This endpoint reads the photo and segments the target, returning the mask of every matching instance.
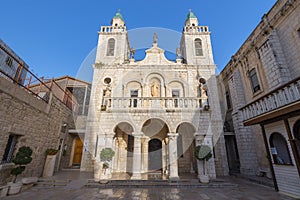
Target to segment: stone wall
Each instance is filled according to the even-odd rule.
[[[9,135],[14,134],[18,136],[17,143],[14,151],[15,153],[20,146],[28,146],[33,150],[32,161],[26,168],[25,172],[20,176],[41,176],[45,160],[45,151],[49,148],[58,148],[60,139],[62,137],[61,132],[61,127],[65,124],[70,127],[74,126],[73,123],[73,118],[72,111],[68,108],[60,101],[55,97],[51,95],[49,103],[44,102],[17,85],[14,84],[7,80],[0,77],[0,125],[0,138],[1,136],[0,145],[0,155],[2,159]],[[62,133],[67,135],[62,136],[68,138],[68,133]]]
[[[254,175],[258,171],[258,167],[257,156],[256,148],[248,148],[251,147],[255,147],[255,142],[253,133],[251,128],[247,127],[244,127],[242,121],[241,114],[239,110],[245,103],[245,99],[244,95],[245,91],[243,85],[239,84],[242,82],[240,71],[236,70],[231,77],[228,85],[230,90],[231,98],[233,107],[232,114],[233,125],[234,127],[237,143],[240,161],[241,166],[240,169],[241,173]]]
[[[300,15],[300,2],[296,0],[278,0],[269,12],[263,16],[261,21],[249,36],[244,43],[234,55],[219,75],[220,82],[223,82],[223,86],[228,86],[230,96],[232,103],[232,109],[231,114],[239,152],[241,165],[241,173],[254,174],[256,169],[269,172],[269,166],[266,155],[266,152],[262,138],[262,133],[259,126],[245,127],[243,124],[243,119],[239,109],[253,101],[267,94],[271,91],[300,76],[300,58],[299,54],[300,50],[300,21],[294,19],[299,19]],[[253,90],[249,76],[249,71],[255,69],[260,87],[257,91]],[[224,99],[226,94],[221,94]],[[223,99],[223,103],[227,102]],[[224,113],[227,112],[225,108]]]

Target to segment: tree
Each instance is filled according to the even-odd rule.
[[[211,148],[207,145],[198,145],[200,146],[196,146],[195,151],[195,157],[199,160],[203,160],[207,161],[212,157]]]
[[[18,167],[16,167],[11,170],[11,174],[15,176],[14,180],[12,181],[15,182],[16,180],[18,175],[22,173],[25,169],[25,165],[29,164],[32,160],[31,154],[32,156],[32,151],[30,147],[22,146],[24,147],[20,147],[16,155],[12,160],[12,162]]]
[[[109,163],[107,162],[110,162],[115,154],[115,152],[110,148],[105,148],[101,150],[100,155],[100,159],[103,163],[104,162],[102,166],[102,168],[104,169],[104,173],[105,175],[106,169],[110,168],[109,167]]]

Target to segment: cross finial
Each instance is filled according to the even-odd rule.
[[[121,11],[121,9],[118,9],[117,12],[120,13]]]
[[[189,9],[189,12],[192,12],[192,9]]]

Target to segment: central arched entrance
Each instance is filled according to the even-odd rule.
[[[155,178],[156,179],[163,178],[162,173],[167,173],[168,169],[168,165],[167,161],[168,157],[168,150],[167,146],[168,142],[168,137],[169,129],[167,124],[163,120],[156,118],[149,119],[143,124],[142,131],[144,133],[145,137],[142,144],[143,149],[142,160],[142,171],[147,174],[149,179]]]
[[[158,139],[152,139],[149,141],[148,152],[149,156],[148,157],[148,170],[149,172],[156,171],[161,171],[162,169],[162,142]]]

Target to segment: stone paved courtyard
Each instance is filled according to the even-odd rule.
[[[85,199],[89,200],[100,199],[116,200],[118,199],[131,200],[129,199],[138,200],[192,200],[196,199],[211,200],[219,199],[232,200],[290,200],[295,199],[276,192],[271,188],[240,179],[232,178],[230,182],[238,184],[238,187],[216,188],[174,188],[170,187],[166,188],[158,187],[160,188],[151,187],[153,188],[118,188],[110,189],[90,188],[84,187],[77,190],[72,190],[62,187],[43,188],[38,186],[33,188],[18,195],[6,197],[7,200],[42,200],[77,199],[75,200]]]

